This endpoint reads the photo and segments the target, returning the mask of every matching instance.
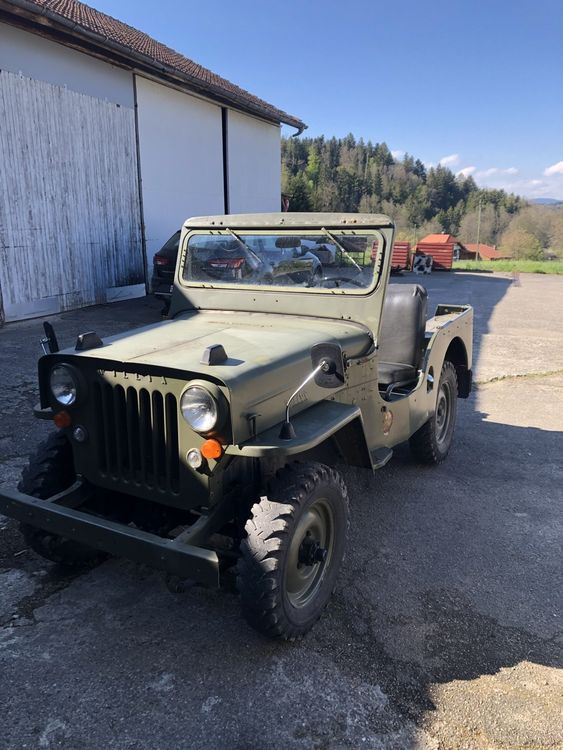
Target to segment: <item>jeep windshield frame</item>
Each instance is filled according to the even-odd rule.
[[[379,329],[380,314],[389,273],[394,226],[388,217],[380,215],[342,214],[297,214],[259,214],[200,217],[186,221],[183,227],[170,312],[170,317],[192,310],[207,311],[258,312],[355,321],[369,327],[376,337]],[[323,252],[345,258],[350,249],[349,242],[357,242],[352,252],[356,262],[348,261],[331,271],[322,263],[323,283],[310,283],[305,279],[293,282],[268,279],[264,283],[264,267],[246,272],[239,270],[243,264],[242,251],[256,256],[255,238],[273,238],[272,245],[280,254],[291,246],[293,238],[304,241],[302,254],[311,257],[311,240],[322,236],[327,238]],[[223,243],[225,260],[213,257],[215,252],[193,254],[193,247],[207,247],[207,251],[217,243]],[[202,267],[212,259],[213,277],[209,277],[209,268]],[[345,253],[341,253],[337,245],[345,242]],[[363,278],[358,278],[357,264],[362,268]],[[227,240],[233,247],[226,247]]]

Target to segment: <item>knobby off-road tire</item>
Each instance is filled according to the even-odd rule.
[[[42,499],[47,499],[71,486],[75,479],[71,446],[64,433],[58,431],[50,434],[48,438],[37,447],[36,453],[31,456],[28,466],[24,468],[18,487],[20,492]],[[26,543],[37,554],[53,562],[69,567],[82,567],[105,559],[105,554],[79,543],[51,533],[27,524],[21,523],[20,530]]]
[[[268,495],[252,507],[251,516],[245,527],[246,535],[241,544],[241,555],[238,565],[237,584],[241,599],[243,615],[249,624],[264,635],[290,640],[303,636],[316,622],[331,597],[345,552],[349,523],[348,493],[341,477],[335,470],[322,464],[312,463],[294,463],[279,471],[269,487]]]
[[[457,411],[457,401],[458,387],[456,371],[454,366],[451,362],[446,360],[443,365],[437,391],[436,409],[432,417],[416,432],[412,436],[409,442],[412,453],[419,462],[430,464],[439,464],[447,457],[452,443]]]

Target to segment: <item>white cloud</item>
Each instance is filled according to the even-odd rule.
[[[404,150],[398,149],[396,150],[391,150],[391,155],[392,155],[394,159],[399,160],[404,156],[405,152]]]
[[[545,169],[543,175],[549,177],[555,175],[563,174],[563,161],[560,161],[550,166]]]
[[[501,176],[492,179],[488,185],[480,182],[483,186],[488,186],[498,188],[523,196],[528,199],[545,197],[559,199],[563,199],[563,174],[557,175],[548,180],[535,178],[513,180],[505,179]]]
[[[469,166],[459,170],[455,175],[460,176],[467,177],[471,175],[476,172],[476,167],[474,166]]]
[[[453,154],[442,157],[439,161],[439,164],[443,166],[455,166],[460,162],[460,158],[459,154]]]
[[[506,175],[514,175],[518,173],[518,169],[514,167],[506,168],[491,167],[487,169],[476,172],[476,177],[488,177]]]
[[[497,174],[501,171],[498,168],[494,167],[483,170],[480,171],[475,175],[478,177],[489,177]]]

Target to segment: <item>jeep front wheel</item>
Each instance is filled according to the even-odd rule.
[[[292,640],[305,634],[319,618],[333,591],[344,555],[349,522],[348,494],[342,478],[335,470],[318,463],[296,463],[281,470],[271,484],[268,495],[252,507],[252,515],[245,525],[246,536],[242,543],[237,580],[244,617],[255,629],[269,636]]]
[[[75,480],[71,445],[63,432],[52,432],[47,439],[38,446],[35,454],[31,456],[28,466],[24,468],[18,487],[19,492],[43,499],[47,499],[69,488]],[[107,555],[80,543],[62,537],[22,522],[20,529],[26,543],[37,554],[55,563],[70,567],[81,567],[104,559]]]

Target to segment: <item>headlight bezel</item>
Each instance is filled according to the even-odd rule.
[[[178,403],[181,416],[186,425],[192,430],[198,434],[206,436],[215,436],[221,433],[226,421],[228,413],[228,405],[225,397],[218,386],[207,381],[195,380],[189,382],[181,394]],[[205,425],[200,426],[191,422],[186,415],[183,403],[187,393],[195,389],[202,391],[205,395],[213,404],[216,416],[214,423],[208,427]]]
[[[59,408],[63,409],[75,407],[84,397],[84,389],[83,380],[75,367],[65,362],[55,362],[49,370],[47,379],[50,397],[51,401]],[[62,401],[57,397],[53,388],[52,381],[53,375],[56,370],[63,370],[69,375],[74,387],[74,398],[70,401]]]

